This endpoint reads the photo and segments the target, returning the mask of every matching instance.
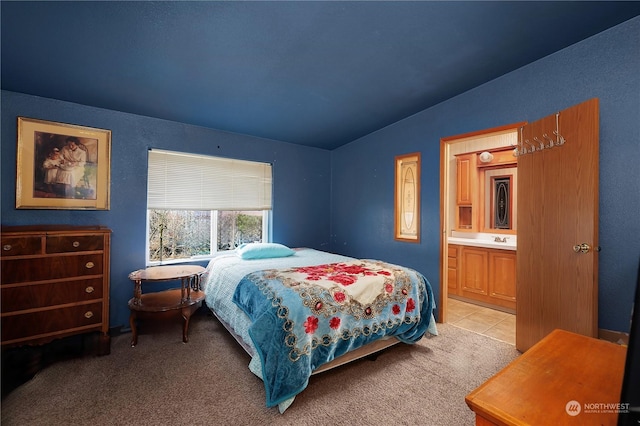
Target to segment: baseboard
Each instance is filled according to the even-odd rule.
[[[610,330],[604,329],[599,329],[598,337],[602,340],[610,341],[610,342],[623,345],[628,346],[629,340],[629,334],[617,331]]]

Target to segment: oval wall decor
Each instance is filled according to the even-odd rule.
[[[407,230],[411,228],[413,223],[414,216],[415,200],[415,181],[413,172],[411,168],[407,168],[404,176],[403,183],[403,198],[402,203],[404,207],[404,229]]]
[[[420,153],[414,153],[396,157],[395,172],[395,239],[400,241],[419,242],[419,228],[420,216],[419,212],[420,200]]]

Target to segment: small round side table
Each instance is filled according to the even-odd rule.
[[[161,266],[154,266],[132,272],[128,276],[134,283],[134,297],[127,302],[131,312],[130,317],[130,324],[132,331],[131,345],[136,346],[138,336],[136,322],[138,318],[153,315],[180,313],[183,319],[183,342],[188,343],[188,330],[190,317],[201,306],[205,296],[200,286],[201,275],[206,271],[202,266],[186,265],[165,265]],[[176,281],[181,280],[181,288],[166,290],[155,292],[142,293],[142,282]]]

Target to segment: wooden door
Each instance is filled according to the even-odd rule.
[[[598,334],[598,252],[592,248],[598,248],[598,157],[599,134],[598,99],[593,99],[523,126],[518,148],[530,151],[518,156],[518,217],[516,349],[525,351],[553,330],[558,328],[594,337]],[[574,251],[574,247],[584,243],[590,246],[584,251]],[[553,139],[554,147],[548,147]],[[560,136],[554,135],[556,128]],[[548,146],[540,149],[541,144]]]

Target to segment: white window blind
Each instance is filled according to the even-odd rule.
[[[272,168],[270,164],[208,156],[181,153],[154,149],[149,151],[148,166],[148,194],[147,205],[148,209],[187,210],[270,210],[272,194]]]

